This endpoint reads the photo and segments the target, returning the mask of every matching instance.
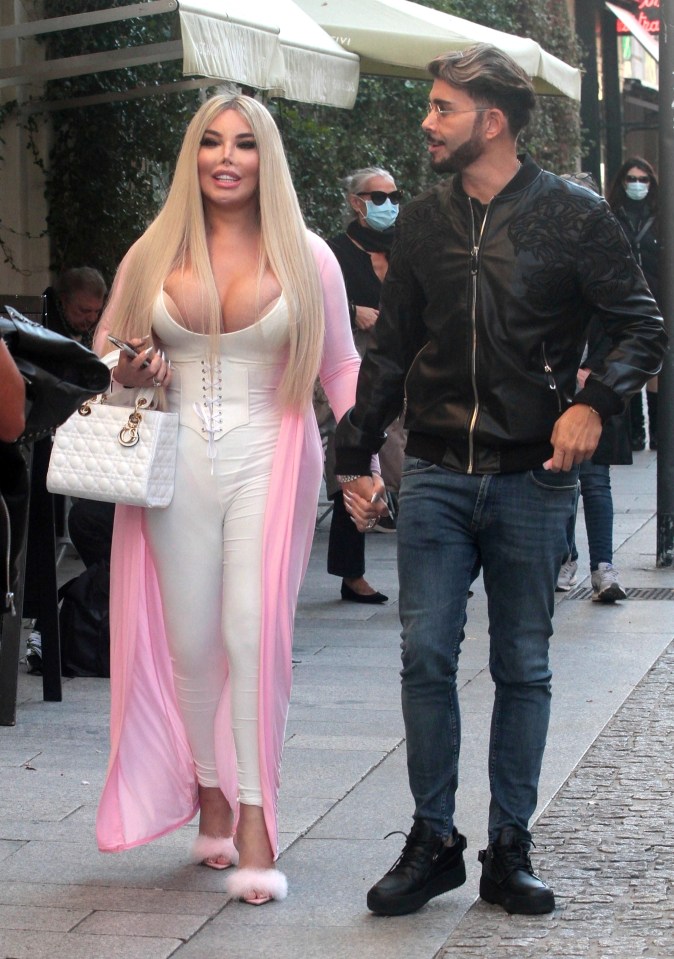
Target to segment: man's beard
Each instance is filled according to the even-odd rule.
[[[477,115],[475,120],[470,137],[445,158],[440,159],[430,158],[430,164],[435,173],[459,173],[478,160],[484,152],[484,143],[482,135],[482,126],[481,115]]]

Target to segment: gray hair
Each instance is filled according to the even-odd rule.
[[[344,193],[344,206],[342,215],[344,224],[347,225],[353,220],[357,219],[357,215],[349,202],[349,196],[357,194],[362,191],[367,181],[374,177],[382,177],[395,183],[395,178],[391,172],[383,168],[374,166],[361,168],[346,176],[341,182]]]

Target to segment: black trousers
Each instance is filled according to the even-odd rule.
[[[87,568],[104,559],[109,562],[111,549],[115,504],[89,500],[74,500],[68,516],[68,529],[71,540],[80,557]]]
[[[346,510],[341,490],[333,496],[333,508],[328,547],[327,568],[328,573],[337,576],[348,579],[356,579],[363,576],[365,572],[365,535],[359,532]]]

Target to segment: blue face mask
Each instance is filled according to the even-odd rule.
[[[649,190],[649,183],[638,183],[627,183],[625,186],[625,191],[628,197],[633,200],[638,201],[644,200],[648,194]]]
[[[365,201],[366,205],[366,211],[364,219],[368,226],[377,231],[383,231],[393,226],[397,217],[399,210],[399,205],[393,203],[388,198],[383,204],[379,205],[374,204],[371,200]]]

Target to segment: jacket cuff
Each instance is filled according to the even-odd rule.
[[[351,409],[343,416],[338,425],[335,434],[335,473],[342,475],[356,474],[361,475],[370,475],[372,464],[372,455],[380,450],[386,439],[386,433],[376,434],[366,432],[357,427],[351,421]]]
[[[572,405],[586,405],[592,407],[600,416],[603,424],[612,416],[624,410],[624,403],[618,394],[601,382],[589,375],[584,386],[573,398]]]

